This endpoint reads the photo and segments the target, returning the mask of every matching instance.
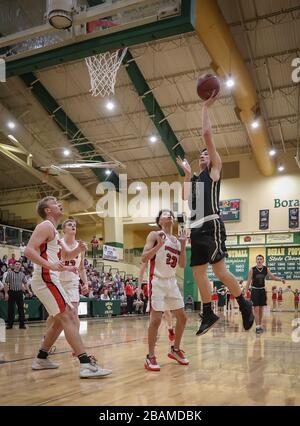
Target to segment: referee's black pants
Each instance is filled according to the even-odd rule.
[[[127,314],[132,314],[133,312],[133,305],[134,297],[132,296],[126,296],[127,298]]]
[[[19,317],[19,322],[20,326],[24,326],[25,324],[24,304],[23,297],[23,291],[17,291],[9,290],[8,293],[9,296],[8,301],[8,315],[7,326],[12,327],[14,322],[15,316],[15,304],[17,304],[18,311]]]

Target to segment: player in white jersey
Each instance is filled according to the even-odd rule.
[[[37,212],[43,220],[35,229],[29,241],[24,254],[35,264],[31,287],[34,292],[45,307],[49,314],[55,318],[52,325],[47,331],[40,350],[37,355],[32,364],[32,369],[37,370],[58,368],[58,364],[53,362],[48,359],[49,350],[63,330],[67,340],[80,362],[80,378],[101,377],[112,373],[111,371],[102,369],[96,362],[95,358],[87,355],[77,327],[76,318],[72,304],[60,282],[58,273],[67,270],[75,270],[74,267],[64,265],[63,261],[59,260],[59,252],[61,251],[62,256],[66,261],[74,258],[81,252],[86,250],[86,246],[83,242],[79,242],[78,246],[73,250],[69,250],[63,241],[60,241],[56,228],[63,214],[63,210],[62,206],[55,197],[46,197],[37,203]]]
[[[155,352],[155,346],[158,329],[161,323],[162,313],[167,310],[173,311],[176,318],[175,341],[168,354],[168,357],[175,360],[182,365],[188,365],[189,362],[180,348],[181,340],[186,322],[186,315],[184,311],[184,302],[178,287],[176,279],[176,271],[177,265],[184,268],[186,259],[185,251],[186,247],[186,235],[183,231],[178,240],[172,233],[172,229],[174,221],[174,214],[169,210],[161,210],[156,219],[158,225],[163,231],[151,231],[147,238],[142,257],[142,262],[147,263],[150,259],[150,272],[149,277],[150,293],[149,297],[150,303],[150,322],[148,330],[148,338],[149,352],[146,358],[144,366],[147,370],[154,371],[160,371],[160,367],[156,359]]]
[[[163,314],[168,332],[169,343],[173,343],[175,340],[175,333],[173,325],[173,319],[172,312],[169,310],[165,310]],[[138,281],[139,279],[139,291],[141,291],[141,284],[143,281],[147,265],[146,263],[141,263]],[[149,308],[147,305],[147,312],[149,312]]]
[[[88,287],[86,271],[84,265],[84,252],[82,252],[74,259],[65,261],[65,265],[76,266],[76,272],[64,271],[60,272],[60,280],[65,290],[77,312],[80,298],[79,289],[80,283],[80,279],[82,283],[81,290],[82,294],[88,293],[89,289]],[[76,221],[73,219],[68,219],[62,223],[62,228],[64,235],[63,240],[69,249],[73,249],[77,247],[79,242],[75,240],[77,228]],[[78,324],[79,326],[79,319]]]
[[[81,290],[82,294],[88,293],[87,275],[84,266],[84,253],[80,252],[74,259],[66,260],[62,257],[61,259],[64,263],[64,265],[75,268],[75,270],[66,270],[59,273],[59,279],[76,312],[76,321],[79,329],[80,325],[80,321],[78,317],[78,309],[80,297],[79,292],[80,278],[82,282]],[[77,248],[79,244],[75,239],[77,228],[76,221],[73,219],[66,219],[62,225],[62,229],[64,236],[61,241],[65,243],[69,250],[72,250]],[[47,321],[47,329],[51,326],[54,320],[53,316],[48,316]]]

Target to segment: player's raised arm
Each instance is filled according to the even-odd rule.
[[[187,237],[185,229],[180,232],[179,239],[179,241],[181,245],[179,260],[179,266],[182,268],[184,268],[186,264],[186,247]]]
[[[208,108],[213,102],[215,98],[212,97],[206,101],[203,106],[202,111],[202,135],[204,139],[210,159],[211,163],[211,167],[210,174],[211,178],[215,181],[219,181],[222,166],[222,162],[220,157],[217,151],[213,140],[212,131],[211,125],[208,113]]]
[[[191,175],[192,177],[191,167],[186,159],[182,160],[179,156],[176,159],[176,161],[179,166],[184,171],[185,175],[184,184],[183,183],[182,194],[182,199],[184,200],[188,200],[190,195],[191,189]]]

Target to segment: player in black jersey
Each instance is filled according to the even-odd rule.
[[[285,280],[281,278],[274,276],[267,267],[263,265],[264,261],[264,257],[260,253],[256,258],[256,266],[251,268],[248,275],[248,279],[246,287],[246,292],[251,284],[251,299],[254,307],[254,311],[256,326],[256,333],[260,335],[263,331],[262,325],[263,313],[263,308],[267,303],[266,293],[265,286],[265,280],[267,277],[275,281],[282,281],[283,284],[285,284]]]
[[[192,212],[191,219],[191,267],[200,292],[203,305],[203,312],[200,316],[201,320],[199,329],[196,334],[201,335],[205,333],[216,323],[219,318],[212,310],[211,301],[211,286],[207,275],[208,263],[212,264],[213,271],[220,281],[226,285],[237,300],[242,316],[245,330],[249,330],[254,323],[254,316],[252,310],[252,303],[244,299],[237,280],[227,269],[225,261],[226,253],[225,239],[226,235],[224,224],[219,215],[220,178],[221,174],[222,162],[213,141],[211,126],[208,114],[208,108],[213,102],[215,98],[211,97],[204,105],[202,111],[202,132],[206,147],[200,154],[198,175],[192,177],[191,168],[186,159],[177,158],[177,163],[183,170],[185,174],[185,181],[182,195],[184,200],[189,200],[189,205]]]

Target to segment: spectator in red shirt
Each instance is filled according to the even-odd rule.
[[[12,256],[8,261],[8,266],[14,266],[17,261],[15,258],[15,254],[13,253],[12,253],[11,257]]]
[[[97,240],[96,236],[93,236],[93,239],[91,240],[92,250],[92,257],[95,258],[97,257],[97,251],[99,244],[98,240]]]
[[[127,314],[132,314],[133,312],[133,307],[134,293],[134,289],[129,280],[126,280],[125,285],[125,291],[127,302]]]

